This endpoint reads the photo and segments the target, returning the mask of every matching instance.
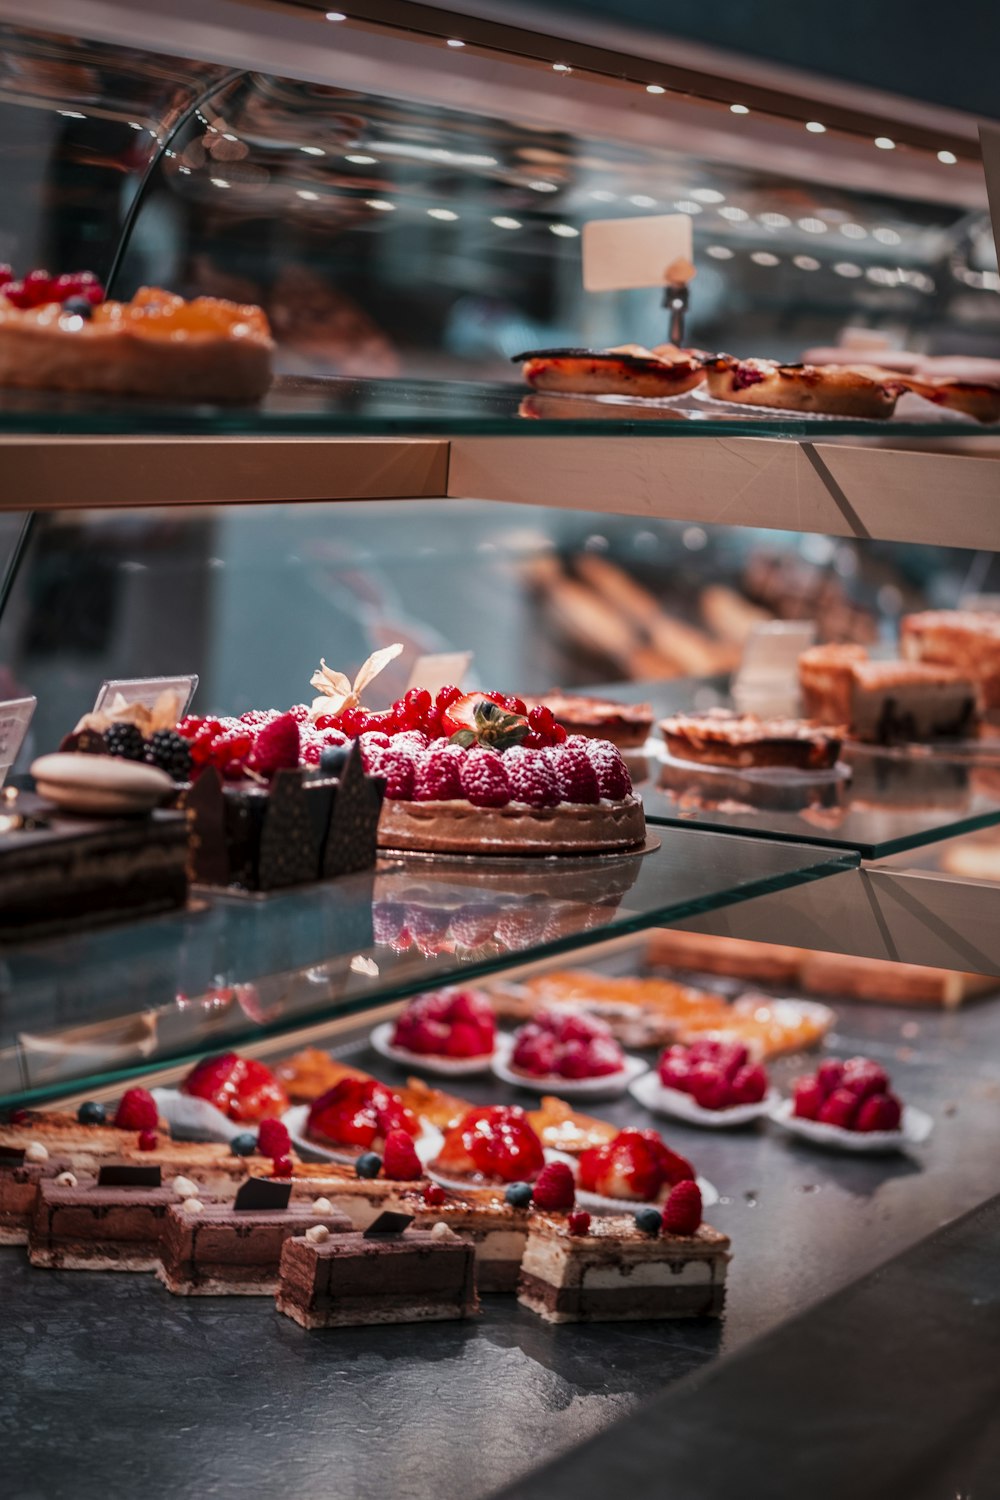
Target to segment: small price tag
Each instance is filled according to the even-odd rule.
[[[94,713],[115,711],[134,704],[140,704],[150,710],[155,709],[165,694],[174,694],[179,702],[176,717],[179,721],[188,711],[199,681],[197,673],[185,676],[138,679],[104,680],[94,706]]]
[[[33,696],[0,703],[0,785],[2,785],[21,748],[37,704],[37,698]]]
[[[460,686],[473,658],[471,651],[421,656],[414,664],[407,687],[427,690],[433,696],[443,687],[450,684]]]
[[[732,697],[738,710],[767,716],[796,715],[799,707],[797,664],[800,654],[816,641],[816,625],[810,621],[771,621],[755,627],[745,643],[741,664],[732,683]]]
[[[679,214],[621,219],[591,220],[584,225],[582,237],[583,281],[585,290],[594,292],[666,285],[668,278],[668,268],[677,261],[691,262],[693,258],[692,222],[690,216]]]

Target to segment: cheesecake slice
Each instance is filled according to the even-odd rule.
[[[593,1218],[586,1234],[573,1234],[566,1219],[555,1215],[532,1214],[518,1289],[519,1301],[552,1323],[718,1316],[722,1312],[730,1242],[728,1237],[703,1223],[692,1235],[646,1234],[629,1214]]]
[[[353,1233],[335,1234],[320,1243],[301,1236],[288,1240],[283,1248],[276,1305],[278,1310],[307,1329],[461,1319],[472,1317],[478,1312],[473,1244],[444,1225],[431,1229],[408,1227],[397,1233],[375,1234],[375,1225],[365,1234]]]
[[[976,686],[970,676],[952,668],[925,661],[883,662],[855,663],[852,669],[850,732],[859,739],[881,744],[930,740],[971,734],[978,721]]]

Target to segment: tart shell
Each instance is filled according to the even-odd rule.
[[[499,808],[478,807],[462,799],[428,802],[394,800],[385,802],[379,825],[379,847],[416,852],[516,856],[537,856],[621,851],[640,847],[645,841],[645,821],[641,802],[633,794],[619,802],[602,801],[596,804],[562,803],[552,808],[537,808],[514,802]]]

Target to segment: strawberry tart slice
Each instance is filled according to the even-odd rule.
[[[373,1047],[383,1055],[406,1066],[417,1066],[427,1071],[459,1075],[485,1071],[491,1062],[496,1044],[496,1024],[491,1003],[484,993],[469,989],[433,992],[415,997],[393,1022],[384,1023],[373,1030],[371,1040]]]
[[[299,1115],[304,1115],[303,1135],[306,1144],[318,1147],[334,1159],[354,1161],[360,1168],[367,1157],[374,1170],[359,1175],[376,1175],[382,1166],[381,1153],[385,1152],[387,1138],[394,1132],[402,1132],[415,1140],[421,1135],[421,1123],[399,1096],[372,1078],[349,1076],[341,1080],[306,1108],[290,1111],[286,1118],[294,1136],[300,1124]]]
[[[540,1011],[509,1038],[502,1038],[493,1066],[497,1076],[508,1082],[545,1093],[558,1088],[568,1095],[609,1096],[623,1093],[630,1080],[645,1070],[644,1063],[626,1055],[604,1022],[572,1011]]]
[[[428,1174],[446,1186],[469,1187],[494,1187],[515,1183],[533,1183],[546,1165],[542,1143],[523,1110],[516,1106],[501,1105],[472,1108],[446,1133],[440,1152],[428,1165]]]
[[[583,1205],[590,1207],[617,1207],[632,1204],[663,1204],[674,1186],[683,1181],[695,1181],[695,1172],[689,1161],[670,1149],[656,1131],[629,1128],[621,1131],[611,1141],[584,1151],[578,1161],[577,1184]]]

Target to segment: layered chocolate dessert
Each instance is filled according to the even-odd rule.
[[[858,739],[882,744],[962,736],[971,732],[978,721],[976,689],[970,677],[952,668],[919,661],[915,662],[867,662],[855,664],[852,670],[851,731]]]
[[[40,1182],[75,1176],[70,1160],[64,1155],[51,1155],[44,1146],[36,1145],[29,1153],[27,1148],[0,1147],[0,1245],[15,1245],[27,1243],[29,1229],[35,1210]]]
[[[718,1316],[722,1310],[730,1242],[727,1236],[703,1224],[691,1235],[646,1234],[629,1214],[592,1218],[586,1234],[574,1233],[564,1217],[533,1214],[518,1288],[519,1301],[552,1323],[686,1317]]]
[[[105,1166],[95,1182],[75,1185],[44,1180],[39,1184],[35,1212],[28,1236],[28,1252],[32,1265],[51,1268],[140,1272],[154,1270],[160,1261],[160,1242],[168,1208],[178,1200],[173,1188],[162,1187],[159,1167],[142,1168]]]
[[[161,1262],[157,1275],[170,1292],[180,1295],[272,1295],[278,1290],[281,1255],[285,1242],[294,1236],[302,1236],[319,1227],[329,1235],[349,1232],[352,1227],[349,1217],[321,1196],[311,1202],[289,1201],[290,1184],[250,1181],[240,1190],[233,1204],[206,1203],[190,1198],[169,1207],[162,1237]],[[277,1200],[270,1206],[263,1206],[272,1194]]]
[[[478,1310],[472,1241],[456,1235],[445,1223],[431,1229],[407,1227],[396,1232],[377,1233],[381,1218],[365,1233],[332,1234],[328,1239],[291,1238],[283,1248],[276,1308],[307,1329],[472,1318]],[[392,1215],[394,1219],[409,1225],[409,1215]]]
[[[817,727],[797,719],[763,719],[751,714],[739,714],[723,709],[714,709],[702,714],[677,713],[661,721],[660,726],[670,754],[679,760],[730,768],[783,768],[819,772],[832,770],[840,753],[842,738],[839,729]]]
[[[923,612],[903,617],[900,629],[900,650],[908,661],[932,663],[954,669],[973,681],[978,687],[983,707],[987,710],[1000,709],[1000,615],[986,612],[938,610]]]

